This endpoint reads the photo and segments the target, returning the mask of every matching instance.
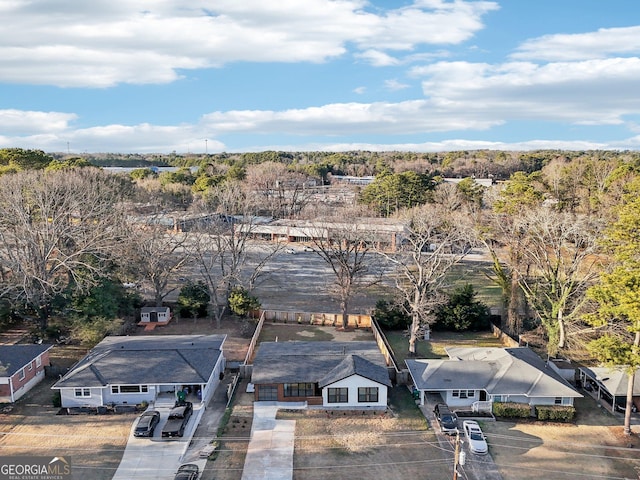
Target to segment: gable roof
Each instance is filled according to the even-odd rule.
[[[354,375],[358,375],[373,381],[390,387],[391,383],[386,368],[377,365],[357,355],[348,355],[335,367],[322,378],[318,383],[321,388]]]
[[[492,395],[523,395],[529,397],[582,397],[579,393],[529,348],[522,347],[518,348],[450,348],[446,350],[450,358],[437,360],[405,360],[417,389],[424,390],[440,390],[463,389],[483,390]]]
[[[299,383],[319,383],[325,380],[333,379],[329,383],[333,382],[351,375],[353,371],[373,380],[385,378],[388,383],[388,376],[385,359],[375,342],[369,341],[341,342],[312,342],[292,341],[290,342],[265,342],[261,343],[254,359],[251,380],[253,384]],[[349,357],[359,357],[359,360],[349,360]]]
[[[61,379],[51,388],[80,387],[100,387],[108,385],[133,385],[166,383],[171,384],[198,384],[207,382],[222,353],[222,347],[227,335],[156,335],[152,336],[113,336],[107,337],[97,345]]]
[[[39,356],[53,347],[51,344],[21,344],[19,345],[0,345],[0,377],[10,377]]]
[[[585,367],[580,367],[580,370],[600,383],[611,395],[618,396],[626,396],[627,392],[627,387],[628,377],[623,367],[614,368],[608,367],[593,367],[589,368]],[[636,371],[634,378],[634,385],[633,396],[640,396],[640,371]]]

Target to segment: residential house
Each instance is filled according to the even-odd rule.
[[[218,385],[225,366],[223,351],[226,335],[155,335],[151,336],[109,336],[97,345],[51,388],[60,391],[63,407],[95,407],[113,405],[135,405],[145,401],[151,403],[165,402],[172,403],[181,392],[191,393],[195,400],[207,401]]]
[[[54,345],[42,344],[26,344],[24,345],[0,345],[0,403],[7,403],[14,402],[45,378],[45,367],[50,365],[49,351]]]
[[[574,399],[582,396],[569,383],[534,352],[527,347],[513,348],[450,348],[446,349],[449,359],[411,359],[406,361],[415,388],[420,394],[420,403],[424,405],[426,393],[439,393],[443,401],[453,408],[464,409],[470,408],[479,411],[490,411],[492,402],[508,402],[525,403],[531,405],[573,405]]]
[[[255,389],[255,401],[305,402],[309,405],[321,405],[328,408],[371,409],[385,409],[387,405],[388,389],[391,385],[385,359],[375,342],[306,342],[295,341],[291,342],[264,342],[260,344],[253,363],[251,381]]]
[[[612,368],[610,367],[579,367],[580,383],[591,395],[609,407],[612,411],[617,410],[623,410],[626,405],[628,378],[626,371],[623,367]],[[634,378],[633,403],[636,411],[640,409],[640,372],[636,370]]]

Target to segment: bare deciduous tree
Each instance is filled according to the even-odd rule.
[[[395,265],[397,272],[396,286],[400,297],[400,303],[411,318],[409,345],[409,352],[415,355],[417,338],[422,327],[428,328],[435,320],[434,309],[443,302],[442,290],[451,267],[460,261],[465,255],[469,235],[465,217],[434,205],[425,205],[405,212],[404,217],[409,227],[404,246],[400,252],[392,255],[384,254],[388,261]]]
[[[34,171],[3,175],[0,179],[0,188],[3,193],[0,202],[0,264],[2,268],[3,292],[17,308],[26,306],[36,312],[42,327],[46,327],[50,313],[50,302],[55,296],[71,290],[83,291],[97,284],[97,279],[104,274],[105,266],[113,257],[121,237],[122,216],[117,203],[125,195],[127,186],[121,179],[93,168],[52,172]]]
[[[348,313],[350,300],[357,291],[377,283],[377,278],[367,278],[367,273],[370,273],[370,264],[374,259],[370,252],[373,245],[373,233],[366,220],[359,217],[353,212],[348,219],[315,221],[309,229],[309,236],[315,246],[314,250],[327,264],[331,269],[334,275],[335,295],[338,299],[342,318],[342,328],[348,328]]]

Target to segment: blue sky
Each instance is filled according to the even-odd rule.
[[[278,0],[124,0],[1,0],[0,5],[3,27],[0,33],[0,147],[38,148],[48,152],[211,153],[273,150],[300,151],[392,150],[431,151],[482,149],[520,150],[545,149],[639,149],[640,141],[640,2],[629,0],[397,0]]]

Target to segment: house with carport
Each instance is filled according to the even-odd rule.
[[[623,411],[626,407],[627,391],[629,379],[625,367],[612,367],[601,366],[597,367],[580,367],[579,372],[580,384],[590,395],[613,411]],[[634,385],[632,401],[632,407],[636,412],[640,410],[640,371],[635,371],[634,378]]]
[[[45,367],[50,366],[49,351],[54,345],[44,344],[21,344],[17,345],[0,345],[0,403],[11,403],[16,401],[45,378]]]
[[[492,402],[513,402],[534,405],[573,405],[574,399],[583,397],[577,390],[534,352],[527,347],[507,348],[484,348],[480,347],[464,348],[446,348],[447,359],[408,359],[406,363],[415,389],[419,394],[420,404],[424,406],[427,393],[439,394],[443,401],[453,409],[470,410],[481,412],[492,412]]]
[[[387,408],[388,390],[391,386],[386,362],[376,343],[369,341],[339,342],[313,342],[291,341],[289,342],[264,342],[260,344],[252,365],[251,383],[254,385],[254,401],[304,402],[310,406],[321,406],[325,408],[346,409],[383,410]]]
[[[223,348],[227,335],[150,335],[146,336],[110,336],[105,338],[53,385],[52,389],[60,391],[62,407],[98,407],[122,405],[135,405],[143,402],[154,403],[173,403],[181,393],[191,394],[190,400],[206,402],[217,388],[225,368]]]

